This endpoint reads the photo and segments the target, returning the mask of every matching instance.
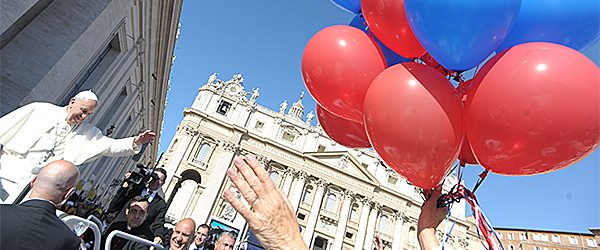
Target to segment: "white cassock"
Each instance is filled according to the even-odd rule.
[[[32,103],[11,112],[0,119],[0,142],[3,148],[0,157],[0,203],[7,203],[12,201],[36,173],[46,164],[56,160],[65,160],[77,165],[92,161],[102,156],[117,157],[137,154],[141,147],[134,143],[134,137],[119,139],[115,139],[104,136],[98,128],[86,122],[71,126],[67,121],[67,108],[48,103]]]

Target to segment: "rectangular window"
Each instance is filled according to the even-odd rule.
[[[510,240],[514,240],[514,234],[512,233],[508,233],[508,239]]]
[[[547,242],[549,241],[549,238],[547,234],[542,234],[541,236],[541,240]]]
[[[285,141],[293,142],[295,137],[295,134],[289,131],[285,131],[283,135],[282,134],[282,139],[287,140]]]
[[[578,245],[578,239],[576,237],[570,236],[569,237],[569,243],[572,245]]]
[[[221,100],[219,105],[216,111],[217,113],[222,115],[225,116],[227,115],[227,113],[231,107],[231,103],[229,103],[223,100]]]
[[[508,249],[511,250],[515,250],[514,246],[510,245],[509,245]]]
[[[535,246],[534,249],[537,250],[541,250],[541,247],[537,246]]]
[[[264,122],[260,121],[257,121],[255,125],[255,130],[262,131],[262,130],[264,126]]]
[[[395,185],[398,179],[398,178],[392,176],[388,176],[388,183],[394,185]]]
[[[298,217],[298,219],[303,221],[305,218],[307,216],[301,213],[299,213],[297,217]]]
[[[540,239],[540,234],[534,233],[533,234],[533,240],[535,241],[539,241]]]
[[[597,243],[595,239],[587,239],[586,238],[588,247],[597,247]]]
[[[555,243],[561,243],[560,236],[558,235],[552,235],[552,241]]]
[[[523,241],[527,239],[527,238],[526,234],[522,233],[521,232],[519,236],[520,240],[522,240]]]
[[[348,232],[347,231],[345,237],[349,239],[352,239],[353,235],[352,233]]]
[[[502,233],[497,233],[497,235],[498,239],[502,239],[503,237],[502,238]]]

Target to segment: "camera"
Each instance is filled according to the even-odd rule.
[[[150,179],[151,178],[157,179],[158,175],[154,172],[154,169],[147,168],[147,167],[140,163],[139,163],[135,166],[139,169],[136,171],[132,171],[129,176],[129,177],[125,178],[125,181],[133,183],[136,185],[145,185]]]

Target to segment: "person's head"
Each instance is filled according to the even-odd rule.
[[[32,191],[29,198],[39,198],[50,201],[56,204],[59,204],[64,201],[73,193],[80,174],[78,168],[70,162],[62,160],[58,160],[50,163],[41,169],[39,173],[31,182]]]
[[[172,234],[170,241],[170,247],[174,250],[178,250],[187,249],[189,245],[193,242],[194,237],[193,237],[195,226],[195,222],[190,218],[185,218],[178,223],[175,227]]]
[[[118,212],[106,212],[104,215],[104,220],[108,226],[113,221],[116,216],[116,213]]]
[[[141,196],[135,196],[132,200],[130,206],[126,209],[127,225],[132,228],[137,228],[143,223],[147,216],[148,206],[149,205],[148,201],[145,197]]]
[[[69,124],[73,125],[78,124],[82,122],[88,118],[96,109],[98,104],[98,100],[96,96],[93,92],[89,91],[83,91],[78,93],[75,97],[71,98],[69,103],[67,107],[67,120]]]
[[[158,177],[157,179],[153,178],[151,178],[148,184],[148,188],[154,191],[158,190],[165,182],[167,174],[166,170],[162,168],[156,168],[154,171],[154,173],[156,173]]]
[[[214,250],[233,250],[233,249],[235,242],[236,235],[234,233],[225,231],[220,234],[219,235],[215,243],[215,247]]]
[[[194,242],[196,246],[202,246],[205,242],[208,234],[209,228],[210,227],[206,224],[203,224],[199,226],[198,227],[195,234]]]

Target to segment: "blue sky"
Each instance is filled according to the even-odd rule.
[[[300,68],[302,55],[305,45],[316,32],[331,25],[348,24],[354,15],[340,9],[327,0],[281,1],[253,1],[233,0],[205,1],[189,0],[184,2],[181,18],[181,32],[175,48],[176,59],[171,71],[171,88],[167,96],[167,105],[159,152],[163,152],[168,147],[177,126],[183,118],[183,109],[191,106],[199,87],[205,84],[212,73],[219,72],[219,79],[228,80],[235,74],[243,73],[245,91],[250,92],[253,88],[260,87],[260,94],[257,103],[273,110],[278,110],[280,103],[286,100],[290,103],[297,101],[301,93],[305,92],[303,102],[306,114],[315,108],[315,102],[308,93],[303,82]],[[480,205],[494,226],[500,227],[523,228],[576,232],[589,232],[587,228],[600,226],[600,154],[596,151],[581,162],[560,171],[536,176],[512,177],[490,174],[476,193]],[[467,166],[464,173],[465,185],[472,188],[482,168],[478,166]],[[584,53],[598,64],[600,56],[597,44]],[[316,125],[316,118],[311,125]]]

